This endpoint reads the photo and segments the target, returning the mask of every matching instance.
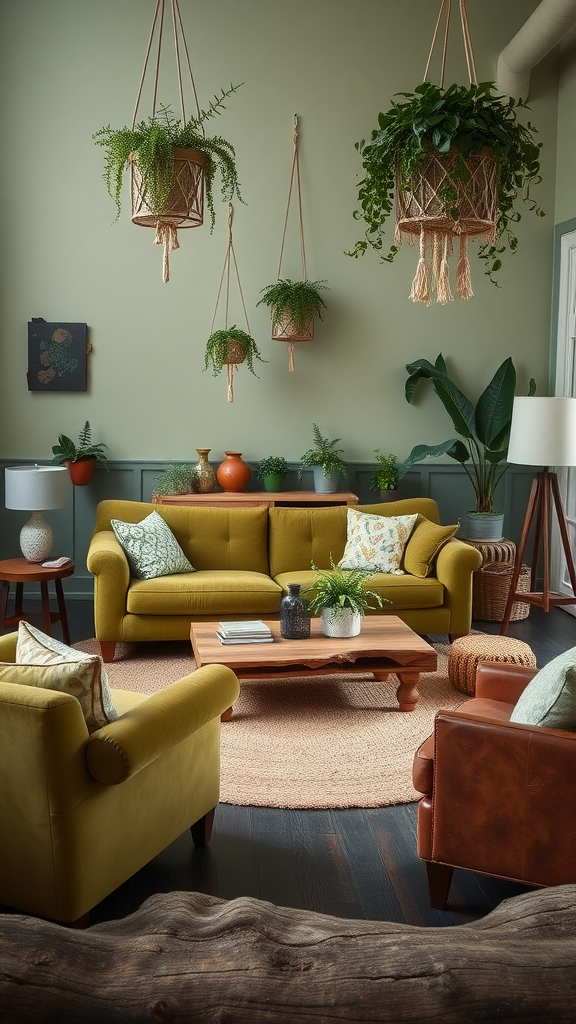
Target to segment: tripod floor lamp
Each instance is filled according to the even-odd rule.
[[[538,606],[547,612],[554,606],[576,603],[576,574],[567,521],[558,485],[557,474],[548,467],[576,467],[576,398],[552,397],[522,397],[514,399],[509,446],[507,459],[509,463],[543,467],[533,480],[520,541],[516,554],[511,584],[500,632],[506,634],[513,604],[517,599]],[[573,595],[565,595],[550,592],[551,518],[555,515]],[[531,572],[530,593],[520,593],[517,588],[524,554],[532,525],[535,520],[534,545]],[[536,591],[536,580],[540,550],[542,550],[543,590]]]

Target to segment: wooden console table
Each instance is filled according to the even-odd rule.
[[[268,492],[264,491],[226,492],[192,493],[178,495],[161,495],[154,499],[154,503],[185,506],[222,507],[305,507],[341,505],[351,506],[359,504],[358,496],[349,492],[321,493],[300,490],[298,491]]]

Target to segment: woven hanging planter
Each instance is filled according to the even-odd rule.
[[[278,325],[272,327],[272,339],[287,342],[304,342],[314,340],[314,319],[308,322],[303,329],[296,326],[290,317],[284,317]]]
[[[204,217],[204,182],[206,155],[196,150],[174,149],[174,179],[172,187],[160,215],[150,212],[146,204],[146,182],[142,177],[136,163],[131,163],[132,220],[135,224],[156,229],[159,223],[168,225],[174,228],[189,228],[202,226]]]

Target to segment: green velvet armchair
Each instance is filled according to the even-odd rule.
[[[93,907],[190,827],[195,845],[203,845],[209,840],[214,808],[219,798],[220,748],[220,716],[237,698],[239,684],[233,672],[224,666],[206,666],[151,696],[113,689],[112,694],[119,718],[89,735],[78,699],[70,694],[7,682],[0,683],[0,903],[28,913],[69,924],[82,921]],[[14,662],[17,634],[0,637],[0,662]]]

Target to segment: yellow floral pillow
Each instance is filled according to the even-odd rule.
[[[339,567],[344,569],[369,568],[381,573],[404,574],[400,567],[405,546],[418,517],[417,513],[410,515],[390,517],[367,514],[350,507],[347,511],[347,541],[343,556],[339,563]]]

